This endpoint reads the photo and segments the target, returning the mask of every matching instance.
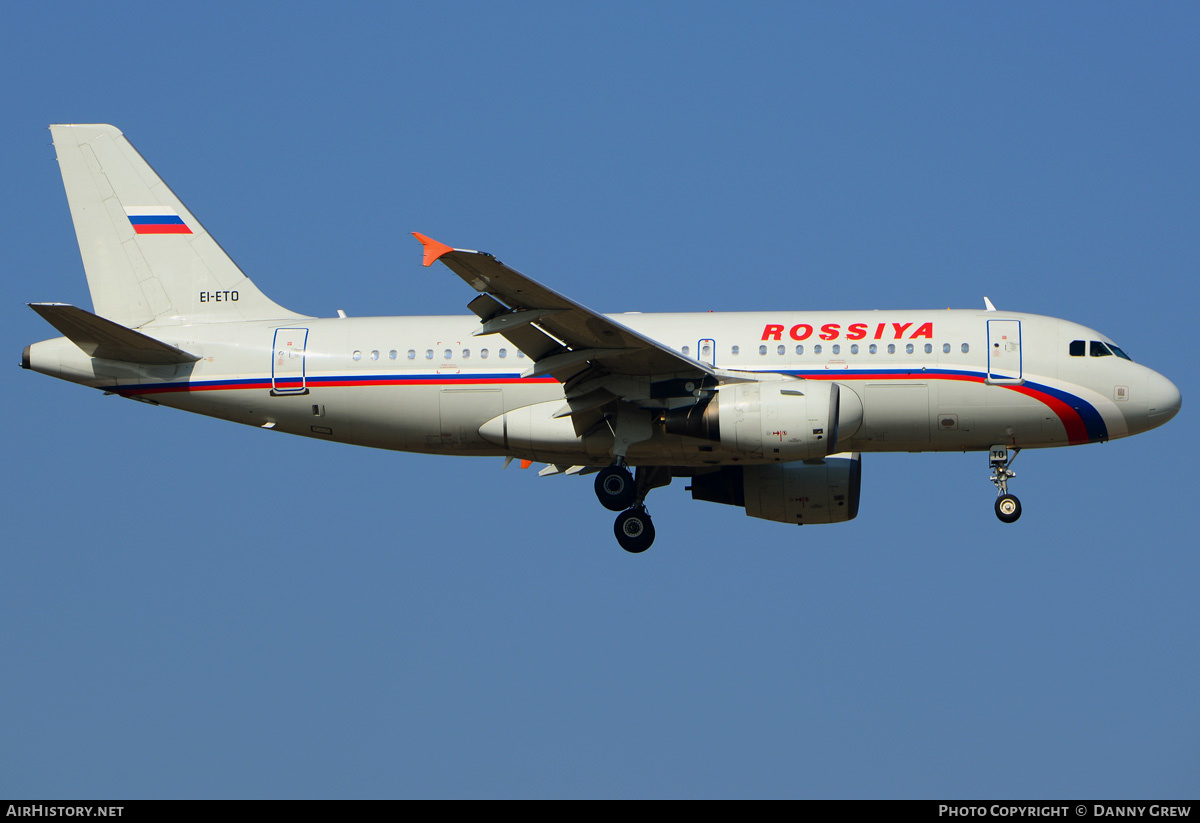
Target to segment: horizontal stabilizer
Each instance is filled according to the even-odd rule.
[[[194,362],[200,358],[168,344],[69,304],[51,303],[30,303],[30,307],[91,357],[142,364],[164,365]]]

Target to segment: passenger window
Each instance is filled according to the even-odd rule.
[[[690,350],[689,346],[683,346],[681,351],[684,356],[688,356],[690,351]]]
[[[359,350],[355,350],[352,354],[352,358],[355,362],[361,360],[362,356],[362,352]]]
[[[876,344],[870,344],[869,349],[869,353],[873,355],[877,354],[878,348]]]
[[[1081,357],[1085,356],[1085,341],[1081,340],[1075,340],[1070,342],[1069,347],[1069,355],[1075,357]]]
[[[914,352],[914,344],[910,343],[906,345],[906,353],[909,354],[913,354]]]
[[[412,349],[407,350],[407,359],[411,360],[415,359],[416,355],[416,351]]]
[[[487,359],[489,355],[489,350],[485,348],[480,350],[480,355],[481,359]]]
[[[1102,341],[1090,341],[1090,354],[1092,357],[1111,356],[1111,353]]]
[[[389,350],[389,360],[396,360],[398,356],[397,350]]]
[[[524,358],[526,356],[523,351],[519,350],[517,350],[516,354],[519,359]]]
[[[851,354],[858,354],[859,352],[859,348],[858,344],[852,344],[851,347]]]
[[[798,355],[804,355],[804,345],[797,345],[794,352]]]
[[[823,349],[821,344],[815,344],[813,348],[813,353],[816,355],[820,355]]]
[[[931,354],[933,350],[932,344],[926,343],[924,347],[924,352],[927,354]]]
[[[949,354],[951,350],[951,345],[948,343],[944,343],[942,349],[943,353],[948,354]]]
[[[380,356],[379,350],[373,350],[370,356],[372,360],[378,360]]]
[[[737,345],[733,345],[731,348],[731,355],[735,356],[739,355],[740,351],[740,347]]]
[[[840,354],[840,344],[833,344],[831,348],[832,354],[836,355]]]
[[[761,355],[765,355],[767,351],[767,347],[764,345],[760,345],[759,348],[759,354]]]
[[[777,348],[777,354],[781,356],[785,354],[787,348],[783,345],[779,345]]]
[[[444,359],[448,360],[452,358],[452,349],[445,349],[443,353]]]
[[[700,349],[701,357],[707,361],[711,356],[712,351],[711,349],[712,343],[704,343]]]
[[[434,351],[431,349],[427,349],[426,353],[425,354],[426,359],[430,359],[429,360],[433,359],[434,355]]]
[[[962,344],[961,345],[961,352],[965,354],[969,352],[969,344],[965,343],[964,343]]]
[[[498,350],[498,356],[502,359],[507,358],[507,352],[506,348],[502,348]]]
[[[463,359],[469,359],[470,357],[470,351],[469,349],[465,349],[462,351],[462,355]]]

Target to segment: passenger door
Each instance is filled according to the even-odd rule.
[[[993,384],[1018,384],[1023,382],[1023,370],[1021,344],[1021,324],[1019,320],[987,320],[988,355],[987,368],[987,382]]]
[[[308,330],[300,328],[279,328],[274,331],[272,355],[272,395],[307,394],[305,370],[306,345]]]

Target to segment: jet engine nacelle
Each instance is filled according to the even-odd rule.
[[[726,384],[705,404],[669,411],[664,419],[667,433],[712,440],[731,450],[755,457],[763,457],[783,462],[821,457],[837,450],[840,386],[834,382],[785,379],[781,380]]]
[[[861,466],[860,453],[838,453],[821,459],[795,463],[725,468],[693,477],[691,488],[693,499],[743,506],[749,516],[781,522],[803,524],[844,522],[855,518],[858,512],[861,487]]]

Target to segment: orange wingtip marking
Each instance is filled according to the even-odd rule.
[[[532,465],[533,461],[531,460],[523,459],[520,464],[522,469],[527,469]]]
[[[437,260],[445,254],[453,250],[452,247],[440,243],[425,235],[413,231],[413,236],[421,242],[424,248],[424,252],[423,265],[427,267]]]

